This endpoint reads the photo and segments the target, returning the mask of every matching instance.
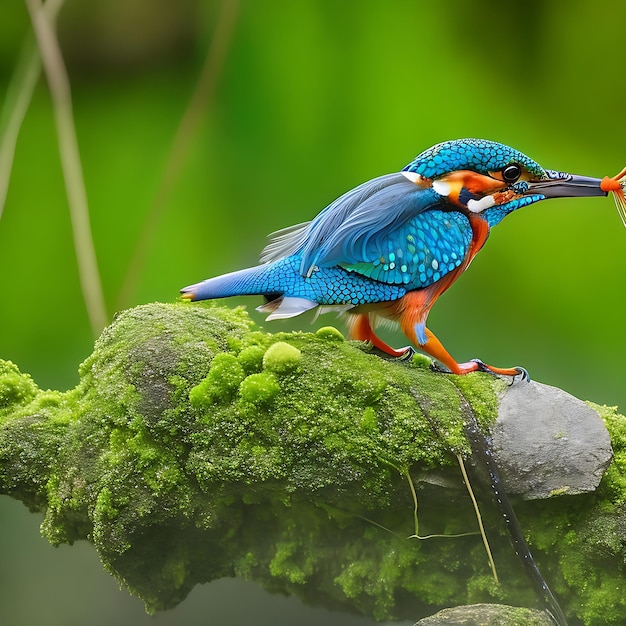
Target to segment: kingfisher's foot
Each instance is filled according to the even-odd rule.
[[[504,377],[511,380],[510,384],[513,384],[518,378],[522,381],[530,381],[530,377],[526,369],[521,367],[507,368],[496,368],[486,364],[481,359],[473,359],[466,363],[456,364],[459,370],[455,371],[436,361],[433,361],[430,368],[437,373],[463,375],[473,372],[484,372],[495,376]]]
[[[395,358],[401,362],[406,362],[410,361],[417,352],[412,346],[407,346],[400,349],[397,351],[403,353]]]
[[[485,364],[481,359],[472,359],[470,362],[458,365],[462,369],[469,368],[461,373],[467,373],[471,371],[479,371],[494,374],[500,376],[511,377],[513,378],[512,382],[515,382],[516,378],[519,377],[521,381],[530,381],[530,377],[527,370],[525,368],[517,366],[512,368],[499,368]]]
[[[530,382],[531,380],[530,376],[528,372],[525,368],[520,366],[517,366],[513,369],[516,369],[518,373],[517,375],[513,377],[513,380],[511,384],[516,381],[517,376],[519,376],[520,381],[526,382]]]
[[[384,350],[370,342],[365,343],[372,347],[372,352],[376,353],[383,358],[390,360],[404,362],[409,362],[417,352],[412,346],[407,346],[397,349],[390,349],[394,352]]]
[[[452,374],[453,372],[447,367],[441,363],[435,360],[431,361],[430,369],[433,371],[437,373],[448,374]]]

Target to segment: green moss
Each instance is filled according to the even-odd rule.
[[[269,334],[255,329],[242,311],[210,306],[153,304],[122,313],[97,342],[93,354],[80,366],[81,383],[71,392],[42,392],[12,364],[0,363],[0,489],[46,513],[41,532],[54,544],[85,539],[92,541],[106,567],[153,610],[174,606],[198,583],[238,574],[275,589],[298,594],[308,601],[355,610],[382,619],[415,618],[442,604],[496,600],[533,603],[533,595],[506,542],[492,544],[503,585],[493,585],[480,538],[475,534],[455,538],[420,540],[408,538],[415,534],[414,503],[409,477],[419,499],[419,535],[451,535],[476,532],[475,512],[460,479],[456,454],[470,455],[464,429],[469,404],[485,428],[495,420],[497,396],[504,383],[488,375],[451,376],[434,373],[416,363],[394,363],[365,352],[357,343],[343,341],[337,330]],[[618,624],[626,611],[623,589],[625,520],[626,420],[609,409],[599,409],[612,435],[616,455],[597,493],[520,505],[519,516],[546,576],[572,615],[582,616],[588,624]],[[500,518],[482,506],[484,521],[497,527]],[[458,490],[436,486],[458,483]]]
[[[264,348],[258,345],[250,345],[241,350],[237,357],[245,373],[248,374],[256,373],[260,372],[263,367],[263,359],[265,352]]]
[[[23,405],[30,401],[35,395],[38,390],[30,376],[21,373],[13,363],[0,360],[0,420],[7,409],[13,410],[16,405]]]
[[[622,505],[626,504],[626,417],[617,413],[616,407],[611,407],[599,405],[589,402],[588,404],[600,415],[611,435],[611,441],[613,449],[613,460],[604,476],[603,481],[605,487],[612,495],[613,502],[617,505]]]
[[[435,614],[417,622],[415,626],[442,626],[443,624],[492,626],[554,626],[555,622],[545,611],[501,604],[484,603],[476,605],[466,605],[445,609]]]
[[[589,625],[620,624],[626,614],[626,569],[624,558],[626,551],[626,505],[625,501],[626,475],[626,418],[618,414],[615,409],[589,403],[604,420],[610,435],[614,453],[613,459],[595,493],[555,498],[548,500],[519,504],[516,510],[523,528],[527,529],[533,554],[540,553],[543,574],[551,583],[553,591],[570,612]]]
[[[301,363],[302,357],[301,351],[297,348],[283,341],[279,341],[270,346],[265,353],[263,360],[263,364],[264,368],[280,376],[292,373],[299,369]]]
[[[319,328],[315,334],[319,338],[328,341],[336,341],[340,342],[345,341],[344,335],[340,331],[334,327],[330,326]]]
[[[475,415],[480,426],[486,429],[490,428],[497,417],[499,395],[504,392],[509,382],[498,377],[481,373],[473,373],[468,375],[451,377],[454,384],[460,391],[471,407]]]
[[[280,390],[276,377],[271,373],[263,372],[249,375],[243,380],[239,389],[240,396],[243,401],[259,407],[263,407],[271,402]]]
[[[209,373],[201,383],[192,388],[189,395],[190,401],[194,406],[207,406],[215,402],[221,401],[226,402],[233,398],[245,376],[244,369],[239,361],[234,355],[226,353],[216,355],[213,361]]]
[[[304,584],[307,580],[314,572],[315,558],[301,558],[301,541],[296,540],[288,542],[279,542],[275,547],[275,552],[273,557],[269,563],[269,571],[272,576],[276,578],[282,578],[293,584]]]
[[[411,362],[414,366],[419,367],[423,369],[430,369],[433,363],[432,359],[426,355],[422,353],[417,352],[411,357]]]

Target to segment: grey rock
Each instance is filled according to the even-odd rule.
[[[520,495],[527,499],[543,499],[560,494],[577,494],[595,490],[612,458],[612,450],[609,434],[601,418],[590,406],[560,389],[535,382],[518,382],[507,389],[500,401],[498,417],[492,433],[494,454],[506,492]]]
[[[419,620],[414,626],[510,626],[514,625],[535,626],[552,626],[552,622],[546,613],[536,610],[504,605],[486,604],[476,604],[445,609],[431,616]]]

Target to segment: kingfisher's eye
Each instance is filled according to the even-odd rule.
[[[522,171],[521,167],[517,164],[512,164],[505,167],[502,171],[502,177],[505,182],[509,183],[513,183],[517,181],[521,175]]]

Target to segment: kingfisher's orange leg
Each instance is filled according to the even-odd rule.
[[[409,347],[398,349],[394,349],[377,336],[372,328],[368,313],[355,315],[350,328],[350,335],[352,339],[369,342],[376,348],[384,353],[397,358],[407,357],[414,353],[413,348]]]
[[[521,368],[499,368],[488,365],[477,359],[463,363],[458,363],[450,354],[434,334],[421,322],[416,322],[416,317],[413,311],[407,309],[400,317],[400,325],[403,331],[410,341],[422,351],[431,356],[449,369],[454,374],[462,375],[475,371],[489,371],[495,374],[514,377],[520,375],[527,379],[527,373]]]
[[[476,371],[489,371],[496,374],[507,376],[518,376],[529,377],[523,368],[499,368],[487,365],[477,359],[464,363],[458,363],[444,347],[434,334],[425,326],[428,313],[432,305],[440,294],[444,292],[455,278],[454,273],[450,273],[442,279],[428,288],[409,292],[399,301],[396,311],[400,327],[412,344],[444,365],[453,373],[461,375]]]
[[[427,339],[426,343],[422,345],[417,344],[421,350],[433,357],[447,367],[452,373],[461,375],[476,371],[489,371],[496,374],[508,376],[517,376],[525,373],[519,368],[499,368],[485,364],[478,360],[474,360],[464,363],[458,363],[449,353],[433,333],[429,329],[425,328],[425,332]]]

